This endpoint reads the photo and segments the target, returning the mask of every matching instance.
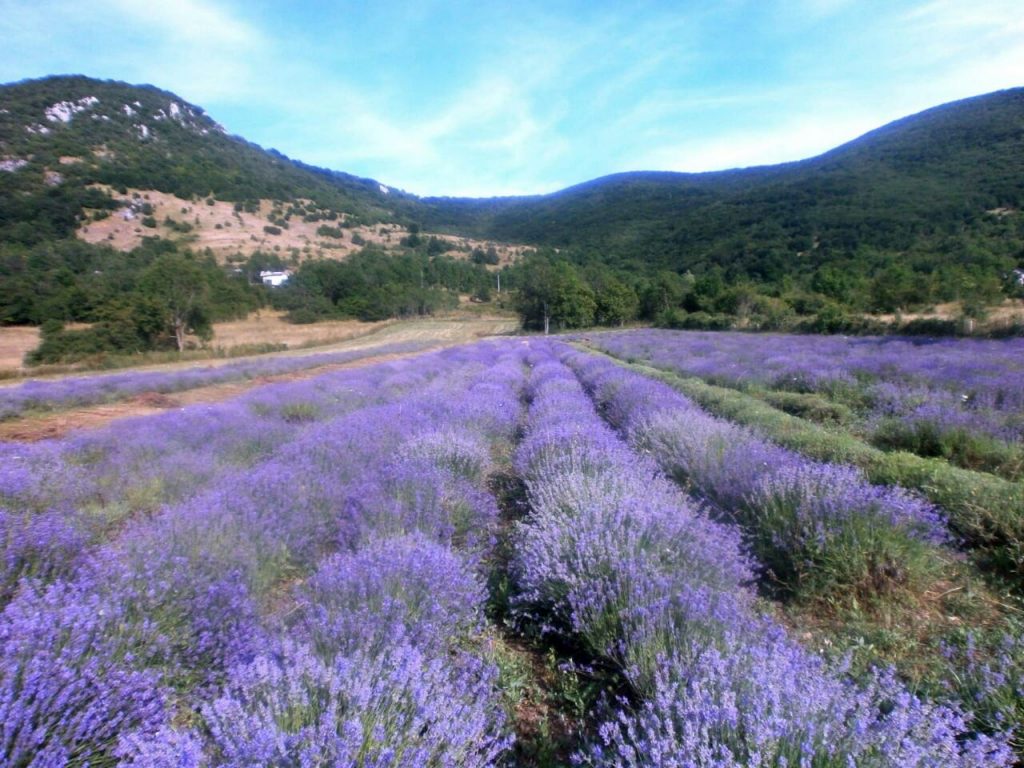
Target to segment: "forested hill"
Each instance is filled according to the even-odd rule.
[[[504,283],[511,288],[528,283],[529,274],[550,276],[542,267],[562,260],[565,285],[584,284],[584,293],[621,293],[642,317],[685,314],[764,315],[768,326],[788,317],[907,310],[955,300],[974,310],[1024,293],[1013,270],[1024,267],[1024,89],[1007,90],[941,106],[889,124],[818,157],[781,165],[697,174],[638,172],[603,177],[550,195],[491,199],[419,198],[373,180],[311,167],[229,135],[200,108],[155,87],[62,76],[0,86],[0,276],[28,278],[36,249],[59,240],[66,251],[59,264],[82,276],[98,269],[78,254],[75,231],[123,203],[104,190],[158,190],[185,198],[230,201],[249,211],[258,199],[276,200],[283,210],[297,198],[312,200],[304,216],[327,216],[348,226],[388,221],[406,225],[406,233],[441,232],[541,247],[539,258],[526,260]],[[424,249],[441,242],[412,234],[394,246],[398,254],[432,258]],[[15,310],[0,308],[0,321],[50,317],[50,309]],[[55,282],[64,272],[49,270]]]
[[[0,241],[31,243],[70,236],[84,208],[104,208],[103,194],[88,187],[95,183],[168,192],[186,198],[211,195],[228,201],[313,199],[319,206],[352,214],[355,219],[369,222],[390,218],[387,193],[376,181],[307,166],[228,134],[198,106],[152,86],[138,86],[77,76],[58,76],[0,86]]]
[[[75,76],[61,76],[0,86],[0,168],[0,237],[9,241],[68,236],[84,201],[97,203],[85,185],[95,182],[171,192],[184,197],[211,194],[225,200],[306,198],[369,221],[393,218],[421,224],[424,228],[514,242],[596,250],[615,262],[639,260],[650,266],[700,272],[715,264],[754,279],[769,280],[869,249],[904,252],[936,247],[938,237],[965,237],[972,242],[991,236],[994,223],[1007,224],[1024,205],[1024,88],[999,92],[937,107],[892,123],[816,158],[782,165],[697,174],[640,172],[607,176],[545,196],[482,199],[420,198],[344,173],[313,168],[229,135],[200,108],[160,89]]]
[[[816,158],[782,165],[697,174],[643,172],[612,175],[545,196],[478,200],[435,198],[422,200],[428,211],[421,215],[427,228],[452,228],[494,238],[553,245],[598,248],[619,260],[634,258],[669,268],[699,271],[716,264],[756,279],[777,279],[781,274],[826,263],[861,251],[909,251],[953,246],[943,238],[951,237],[975,244],[1004,234],[1004,226],[1016,217],[1015,246],[1024,248],[1018,212],[1024,204],[1024,87],[943,105],[884,126]]]

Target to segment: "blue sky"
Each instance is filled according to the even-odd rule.
[[[150,3],[133,0],[0,0],[0,82],[66,72],[157,85],[203,107],[232,133],[310,163],[371,177],[418,194],[479,196],[547,192],[606,174],[629,170],[701,171],[780,162],[815,155],[887,122],[943,102],[1024,84],[1024,20],[1019,0],[745,0],[650,2],[565,1],[463,2],[184,0]]]

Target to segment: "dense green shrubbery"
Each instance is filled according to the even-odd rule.
[[[455,231],[493,239],[550,246],[583,270],[596,264],[624,273],[641,300],[641,316],[674,327],[708,327],[719,323],[693,313],[728,316],[735,327],[794,329],[812,332],[861,332],[860,314],[919,310],[939,302],[963,300],[967,314],[1024,290],[1010,276],[1024,261],[1024,137],[1018,129],[1024,109],[1024,88],[936,108],[885,128],[815,159],[786,165],[702,174],[630,173],[599,179],[546,196],[476,200],[427,199],[415,213],[427,229]],[[904,332],[958,333],[957,322],[923,321],[910,324]]]
[[[330,318],[347,317],[368,321],[375,321],[395,317],[426,315],[457,307],[459,293],[475,293],[488,284],[490,277],[482,268],[469,262],[411,252],[400,255],[391,255],[368,247],[343,261],[317,260],[304,262],[284,286],[276,289],[271,294],[274,306],[287,311],[290,322],[307,323]]]
[[[0,115],[0,140],[9,156],[30,159],[24,169],[0,174],[0,242],[30,246],[68,238],[92,211],[110,212],[116,203],[92,184],[162,190],[195,200],[234,200],[236,213],[258,211],[258,199],[276,200],[267,234],[287,229],[291,217],[338,223],[318,229],[320,237],[338,237],[343,228],[383,221],[405,221],[410,233],[401,244],[428,257],[442,255],[451,245],[425,232],[440,231],[545,246],[547,253],[503,274],[505,288],[525,287],[519,306],[529,327],[576,327],[592,323],[616,325],[638,318],[678,328],[741,328],[853,333],[878,331],[864,313],[914,311],[945,301],[963,301],[965,318],[977,318],[986,305],[1024,292],[1011,273],[1024,262],[1024,145],[1017,126],[1024,111],[1024,88],[941,107],[885,128],[820,157],[789,165],[705,174],[633,173],[596,180],[552,195],[482,200],[420,199],[392,189],[385,195],[376,182],[307,166],[222,133],[201,109],[157,89],[71,76],[0,86],[6,111]],[[55,102],[95,96],[107,120],[75,119],[42,135],[26,131]],[[954,319],[905,323],[902,333],[949,334],[965,329]],[[175,100],[189,116],[185,122],[154,117]],[[497,265],[497,251],[476,249],[469,258],[479,266]],[[48,186],[46,171],[59,166],[62,181]],[[61,166],[61,156],[81,157],[85,162]],[[370,305],[394,303],[390,298],[370,296]],[[553,287],[540,286],[545,274],[557,277]],[[74,319],[58,312],[34,319]],[[366,240],[354,231],[350,242],[362,247]],[[483,296],[484,280],[467,291]],[[134,116],[119,108],[139,102]],[[100,145],[108,150],[101,159],[92,153]],[[164,224],[182,232],[186,224]]]
[[[1013,479],[1019,479],[1024,468],[1024,451],[1019,445],[1007,443],[965,428],[953,429],[942,429],[934,423],[924,420],[908,421],[896,418],[885,418],[876,426],[870,437],[871,443],[885,450],[901,450],[925,457],[938,457],[962,467],[989,472]]]
[[[59,241],[30,247],[0,246],[0,273],[5,289],[0,295],[0,323],[42,325],[43,342],[28,358],[31,363],[68,362],[107,353],[127,353],[182,345],[186,331],[203,338],[213,321],[244,316],[264,303],[263,289],[250,286],[244,276],[230,276],[211,259],[178,252],[172,243],[152,237],[129,254],[76,241]],[[90,323],[90,328],[71,330],[63,328],[67,322]]]
[[[339,227],[334,227],[327,225],[320,225],[316,231],[317,236],[322,237],[328,237],[338,239],[343,238],[343,230]]]

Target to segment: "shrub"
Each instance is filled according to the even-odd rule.
[[[338,227],[333,227],[326,225],[321,225],[316,229],[316,234],[321,237],[328,237],[338,239],[342,239],[344,235],[342,230]]]
[[[385,765],[406,768],[434,765],[456,765],[468,768],[492,766],[509,745],[500,708],[496,703],[495,670],[466,658],[453,665],[450,659],[428,659],[410,646],[401,646],[378,657],[340,658],[328,665],[301,646],[286,646],[278,655],[260,657],[233,670],[222,696],[204,708],[204,718],[224,768],[260,765]]]

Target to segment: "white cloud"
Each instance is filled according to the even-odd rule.
[[[161,3],[140,3],[133,0],[107,0],[98,5],[106,5],[110,10],[135,24],[149,28],[167,37],[175,44],[184,43],[209,50],[214,46],[223,46],[239,51],[252,46],[262,44],[263,36],[258,30],[225,8],[207,0],[177,0]],[[94,1],[93,10],[98,6]]]
[[[386,3],[371,9],[333,36],[311,28],[291,38],[237,0],[190,0],[148,5],[126,0],[40,0],[33,4],[0,0],[0,73],[10,79],[69,71],[156,84],[204,107],[232,131],[307,162],[379,178],[386,183],[424,194],[488,194],[544,191],[616,170],[643,169],[709,170],[799,159],[822,152],[888,121],[948,100],[1017,85],[1024,70],[1024,18],[1015,7],[1020,0],[902,0],[867,11],[852,0],[782,0],[767,9],[755,0],[732,0],[695,10],[688,4],[660,9],[595,6],[583,19],[531,2],[503,11],[476,5],[454,13],[450,4],[422,2],[397,12]],[[424,45],[439,8],[446,22],[464,20],[456,45]],[[427,78],[414,67],[432,56],[445,63]]]
[[[146,82],[181,93],[183,97],[208,107],[208,102],[236,98],[251,91],[255,73],[270,43],[267,37],[228,6],[211,0],[178,0],[166,3],[139,3],[126,0],[95,0],[87,4],[72,0],[43,0],[30,6],[12,2],[0,3],[0,35],[5,41],[7,56],[0,56],[0,71],[19,70],[17,77],[62,73],[79,73],[134,82]]]

